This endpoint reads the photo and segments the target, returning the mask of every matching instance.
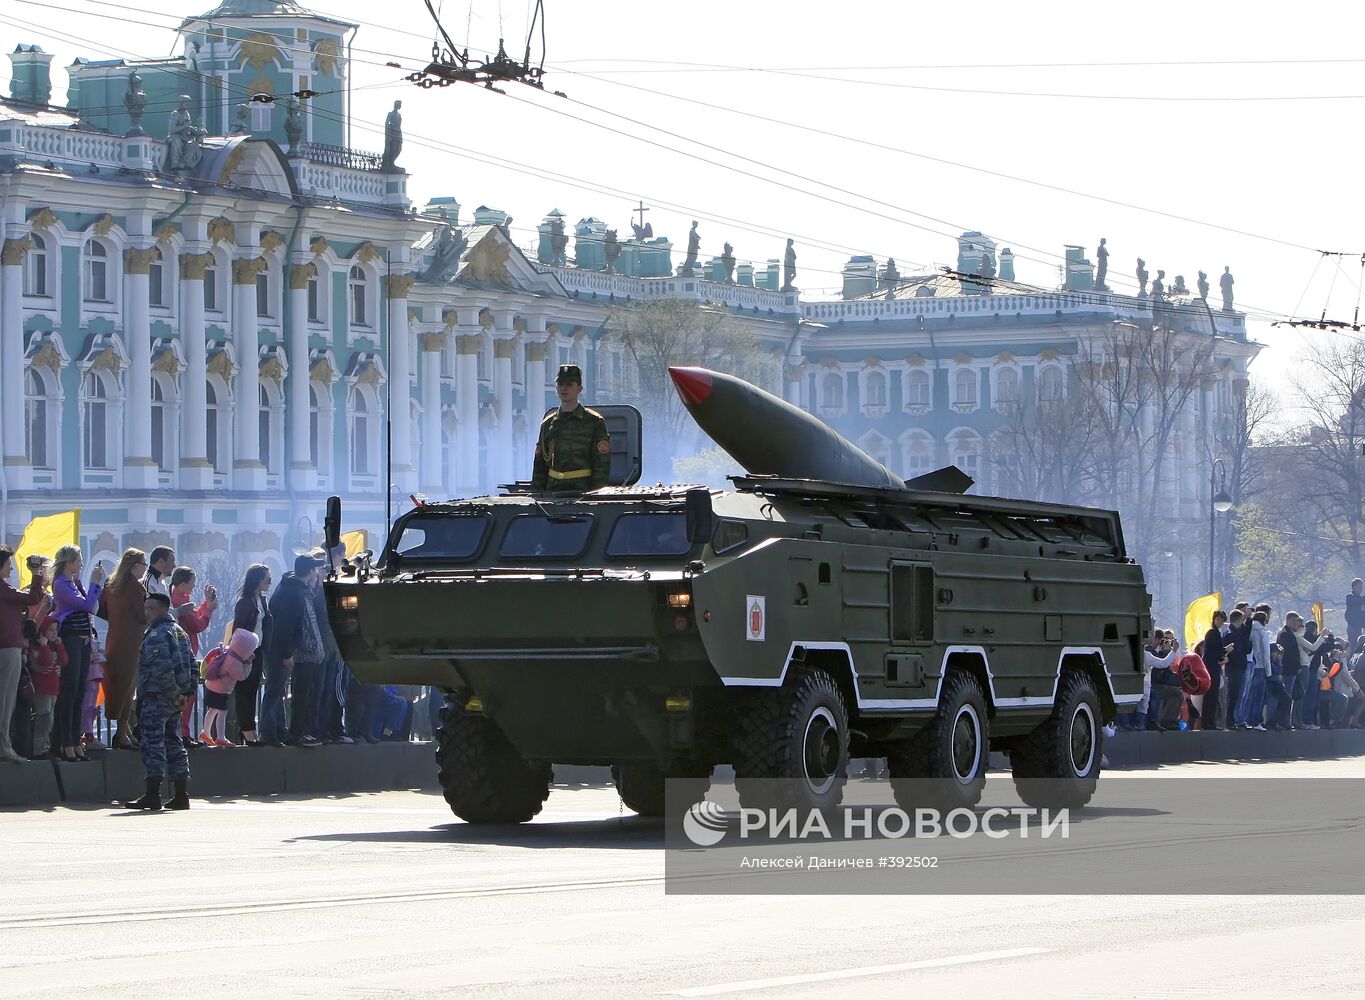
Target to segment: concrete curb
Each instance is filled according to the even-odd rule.
[[[403,789],[436,790],[437,784],[432,743],[384,744],[314,748],[206,749],[191,751],[192,793],[196,796],[240,797],[249,795],[346,793]],[[1200,761],[1263,761],[1365,756],[1365,730],[1280,732],[1121,732],[1104,742],[1111,770]],[[106,804],[142,793],[142,772],[139,754],[111,750],[97,755],[90,763],[34,762],[24,765],[0,765],[0,807],[53,807],[63,804]],[[610,769],[604,766],[555,765],[555,784],[573,786],[610,786]],[[1008,768],[1007,757],[993,752],[991,768]],[[717,780],[728,780],[734,774],[729,766],[716,768]]]

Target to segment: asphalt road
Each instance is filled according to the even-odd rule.
[[[1244,996],[1273,998],[1365,996],[1364,920],[1357,896],[665,896],[661,826],[623,811],[613,791],[557,788],[540,818],[527,826],[490,832],[456,822],[438,795],[400,792],[328,797],[200,802],[188,813],[143,815],[98,808],[0,813],[0,994],[7,998],[246,996],[291,998],[740,996],[745,997],[1002,997],[1018,998]],[[1365,776],[1365,760],[1246,765],[1186,765],[1164,769],[1166,777]],[[1363,862],[1361,855],[1343,859],[1303,858],[1304,870]]]

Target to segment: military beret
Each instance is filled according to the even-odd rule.
[[[577,383],[581,385],[583,380],[581,370],[579,366],[574,364],[565,364],[560,366],[556,379],[556,384],[570,382]]]

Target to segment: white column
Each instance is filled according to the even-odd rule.
[[[548,350],[546,320],[540,317],[528,317],[525,338],[525,366],[526,415],[529,438],[534,438],[542,415],[547,407],[545,388],[547,376],[546,365]],[[531,461],[531,456],[520,456],[527,461]]]
[[[259,339],[256,294],[257,275],[267,266],[261,257],[233,259],[233,301],[232,332],[239,368],[235,389],[235,412],[234,457],[232,486],[239,490],[263,490],[265,486],[265,469],[259,458]]]
[[[292,264],[289,269],[289,296],[287,305],[290,321],[290,331],[287,345],[289,362],[286,418],[289,449],[293,456],[289,476],[294,489],[309,490],[316,488],[317,477],[310,453],[310,413],[311,407],[308,338],[308,281],[318,273],[312,261],[301,264]]]
[[[395,274],[386,278],[388,299],[387,310],[389,329],[389,372],[392,412],[392,478],[405,494],[415,487],[411,433],[411,393],[410,384],[412,375],[411,342],[407,296],[416,276]]]
[[[783,374],[784,382],[784,394],[786,401],[797,407],[802,407],[802,389],[804,382],[804,362],[800,359],[793,359],[791,363],[785,366]]]
[[[5,240],[0,255],[0,424],[4,429],[0,432],[7,485],[12,489],[26,489],[32,485],[31,469],[26,452],[24,400],[24,342],[22,326],[22,276],[23,260],[31,245],[27,236]]]
[[[441,360],[445,337],[440,333],[424,333],[419,338],[421,350],[421,400],[423,408],[422,421],[421,458],[418,471],[419,488],[432,498],[442,498],[445,493],[441,456]]]
[[[471,331],[467,328],[456,340],[456,410],[458,418],[457,437],[456,472],[457,495],[470,496],[481,492],[478,480],[479,456],[479,403],[477,357],[483,337],[480,332]]]
[[[123,252],[123,301],[122,305],[124,332],[129,359],[124,428],[125,435],[123,485],[128,488],[149,487],[156,485],[158,471],[151,457],[151,355],[149,301],[149,266],[156,253],[153,249],[128,248]]]
[[[209,253],[185,253],[179,258],[180,294],[180,339],[186,363],[181,392],[181,450],[178,475],[180,489],[206,489],[211,486],[213,471],[207,459],[206,438],[206,410],[207,345],[204,324],[204,305],[203,284],[205,270],[213,260]]]
[[[516,344],[514,329],[495,331],[493,379],[494,407],[496,426],[489,452],[489,470],[493,488],[514,482],[518,477],[514,452],[512,370]],[[529,472],[523,470],[520,478],[529,478]]]

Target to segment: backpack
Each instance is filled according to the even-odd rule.
[[[205,655],[201,664],[201,679],[207,681],[211,678],[215,680],[219,679],[221,662],[227,654],[226,645],[219,643]]]

